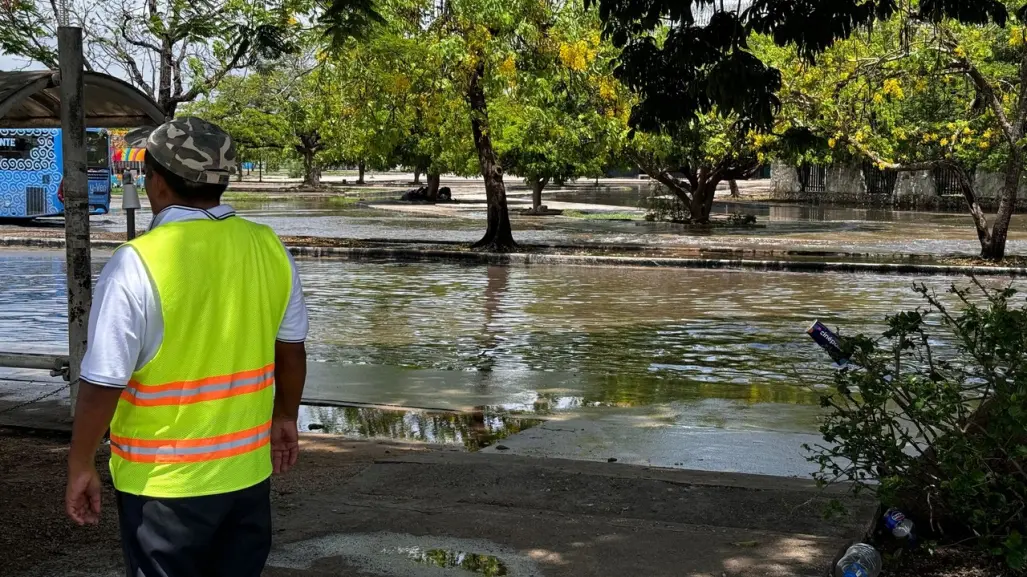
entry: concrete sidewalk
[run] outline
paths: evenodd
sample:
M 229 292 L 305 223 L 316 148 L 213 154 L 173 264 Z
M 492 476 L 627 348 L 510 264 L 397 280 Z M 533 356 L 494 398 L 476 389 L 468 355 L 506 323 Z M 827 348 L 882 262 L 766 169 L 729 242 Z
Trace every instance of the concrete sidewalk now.
M 511 576 L 823 577 L 836 554 L 867 531 L 877 509 L 873 502 L 852 499 L 838 490 L 821 491 L 806 479 L 654 468 L 629 464 L 555 459 L 529 435 L 505 439 L 511 450 L 467 453 L 448 447 L 419 444 L 352 441 L 316 434 L 305 435 L 300 467 L 274 482 L 275 546 L 266 573 L 268 577 L 506 575 Z M 66 432 L 43 441 L 13 433 L 0 437 L 0 491 L 9 497 L 0 507 L 27 570 L 12 573 L 24 577 L 120 575 L 118 544 L 110 507 L 101 529 L 73 529 L 61 513 Z M 1 423 L 67 431 L 66 393 L 4 415 Z M 0 396 L 0 409 L 64 385 L 39 376 L 40 381 Z M 833 498 L 848 506 L 848 516 L 828 521 L 822 514 Z M 751 449 L 711 444 L 706 452 L 735 452 L 733 459 L 751 459 Z M 517 446 L 533 456 L 512 456 Z
M 836 491 L 820 492 L 807 481 L 759 476 L 656 469 L 612 463 L 592 463 L 452 451 L 423 445 L 342 441 L 328 436 L 304 435 L 300 467 L 273 482 L 275 537 L 266 577 L 386 576 L 419 577 L 472 575 L 511 576 L 823 577 L 836 554 L 851 540 L 860 538 L 876 510 L 872 503 L 853 500 Z M 77 528 L 64 518 L 61 503 L 66 440 L 0 433 L 0 488 L 5 494 L 0 510 L 9 526 L 0 535 L 0 544 L 12 551 L 6 567 L 12 577 L 88 577 L 122 575 L 111 488 L 106 482 L 104 523 L 98 528 Z M 847 503 L 850 514 L 839 520 L 825 521 L 820 512 L 835 497 Z
M 836 492 L 823 493 L 806 481 L 747 475 L 651 469 L 633 466 L 483 454 L 433 453 L 379 459 L 352 479 L 317 494 L 288 495 L 278 508 L 278 536 L 267 574 L 274 577 L 347 575 L 420 576 L 440 575 L 581 576 L 753 577 L 782 576 L 820 577 L 827 574 L 831 561 L 850 540 L 861 538 L 876 509 L 871 502 L 854 501 Z M 822 511 L 834 497 L 847 501 L 851 511 L 846 519 L 824 521 Z

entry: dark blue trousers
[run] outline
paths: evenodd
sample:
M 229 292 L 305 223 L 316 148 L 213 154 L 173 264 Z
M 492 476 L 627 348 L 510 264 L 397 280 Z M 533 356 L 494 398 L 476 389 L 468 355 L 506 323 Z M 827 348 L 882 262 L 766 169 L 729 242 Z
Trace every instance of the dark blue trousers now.
M 118 492 L 117 499 L 121 537 L 125 556 L 127 577 L 260 577 L 270 551 L 271 540 L 270 479 L 257 485 L 237 492 L 209 496 L 173 499 L 144 497 Z

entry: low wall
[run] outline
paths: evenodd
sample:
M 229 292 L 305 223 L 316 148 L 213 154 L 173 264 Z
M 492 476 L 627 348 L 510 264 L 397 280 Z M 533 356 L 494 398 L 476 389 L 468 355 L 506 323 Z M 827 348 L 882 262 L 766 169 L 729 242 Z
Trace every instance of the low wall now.
M 771 199 L 780 201 L 891 206 L 899 208 L 934 209 L 961 209 L 966 206 L 963 195 L 939 195 L 933 172 L 927 171 L 900 172 L 896 176 L 895 186 L 892 195 L 870 193 L 862 168 L 856 164 L 838 164 L 828 167 L 825 182 L 826 192 L 803 192 L 797 167 L 776 160 L 772 165 L 771 188 Z M 975 190 L 983 209 L 992 210 L 996 208 L 1004 177 L 1001 173 L 977 171 L 974 176 Z M 1018 190 L 1017 201 L 1017 210 L 1027 210 L 1027 173 Z
M 803 191 L 798 169 L 785 163 L 776 162 L 772 164 L 771 185 L 771 196 L 772 200 L 805 202 L 812 203 L 827 202 L 844 204 L 848 203 L 861 205 L 890 204 L 890 200 L 869 193 L 867 183 L 858 165 L 838 164 L 829 166 L 825 177 L 825 187 L 827 192 L 817 192 Z

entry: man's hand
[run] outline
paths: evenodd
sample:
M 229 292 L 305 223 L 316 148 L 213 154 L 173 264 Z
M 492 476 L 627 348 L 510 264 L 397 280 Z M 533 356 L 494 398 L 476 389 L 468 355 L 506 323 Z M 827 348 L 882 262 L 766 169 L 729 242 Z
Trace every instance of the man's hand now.
M 95 465 L 95 456 L 97 448 L 107 431 L 117 407 L 122 389 L 98 386 L 81 380 L 76 406 L 71 445 L 68 456 L 68 480 L 66 490 L 66 513 L 79 525 L 98 523 L 101 506 L 101 484 Z
M 296 420 L 274 418 L 271 425 L 270 436 L 273 470 L 275 474 L 285 473 L 296 464 L 299 450 L 299 440 Z
M 78 470 L 70 471 L 66 491 L 66 511 L 70 518 L 75 521 L 78 525 L 95 524 L 99 522 L 101 510 L 101 482 L 96 468 L 92 466 Z

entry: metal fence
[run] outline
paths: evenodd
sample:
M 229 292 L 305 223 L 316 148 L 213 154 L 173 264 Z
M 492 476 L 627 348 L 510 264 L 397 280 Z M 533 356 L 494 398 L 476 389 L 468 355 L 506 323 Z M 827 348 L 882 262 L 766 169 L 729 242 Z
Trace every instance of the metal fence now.
M 826 183 L 827 167 L 819 164 L 804 164 L 799 167 L 799 176 L 801 188 L 803 193 L 826 193 Z
M 868 193 L 874 195 L 893 195 L 898 175 L 896 171 L 889 169 L 883 170 L 879 168 L 873 162 L 865 162 L 862 169 Z
M 960 176 L 957 169 L 949 167 L 940 167 L 934 169 L 933 174 L 935 182 L 936 192 L 939 196 L 954 195 L 961 195 L 963 194 Z

